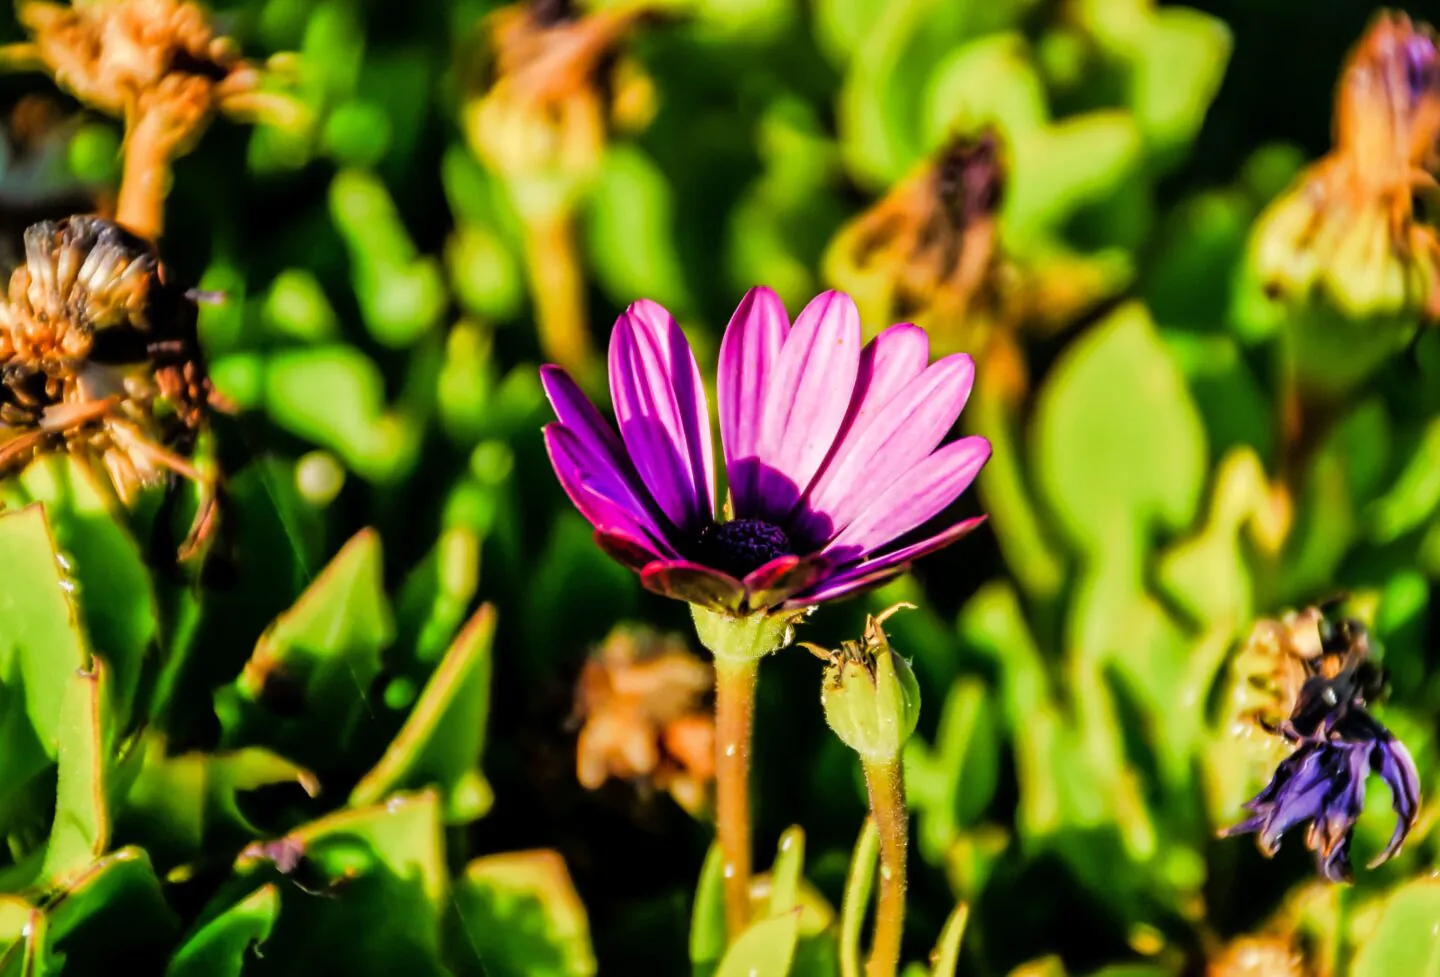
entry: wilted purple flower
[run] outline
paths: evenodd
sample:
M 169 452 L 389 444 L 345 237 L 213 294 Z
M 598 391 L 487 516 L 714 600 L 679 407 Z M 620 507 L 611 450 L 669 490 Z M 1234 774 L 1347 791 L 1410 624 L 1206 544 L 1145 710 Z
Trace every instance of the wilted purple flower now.
M 720 350 L 718 397 L 729 497 L 723 519 L 716 512 L 712 437 L 705 389 L 688 342 L 670 314 L 655 302 L 638 300 L 617 320 L 609 348 L 609 379 L 620 431 L 618 436 L 565 373 L 552 365 L 542 369 L 542 382 L 559 419 L 543 432 L 552 463 L 570 498 L 596 529 L 597 541 L 614 557 L 639 573 L 646 588 L 732 615 L 815 604 L 878 585 L 904 572 L 910 561 L 963 537 L 985 518 L 966 520 L 906 546 L 895 543 L 941 513 L 968 487 L 991 453 L 988 440 L 971 436 L 940 445 L 957 420 L 972 387 L 974 367 L 970 356 L 958 353 L 928 365 L 927 333 L 912 324 L 892 325 L 862 349 L 859 316 L 848 295 L 828 291 L 810 302 L 792 326 L 779 297 L 763 286 L 747 293 L 729 323 Z
M 1244 806 L 1253 816 L 1221 832 L 1222 838 L 1253 831 L 1263 854 L 1274 855 L 1285 832 L 1307 821 L 1306 846 L 1316 853 L 1319 873 L 1332 883 L 1351 878 L 1349 851 L 1353 828 L 1364 806 L 1366 779 L 1373 770 L 1390 788 L 1397 823 L 1387 847 L 1369 864 L 1372 869 L 1397 854 L 1418 816 L 1420 787 L 1414 762 L 1405 746 L 1366 711 L 1367 700 L 1383 689 L 1384 675 L 1370 659 L 1369 633 L 1356 621 L 1344 620 L 1335 625 L 1321 621 L 1321 654 L 1305 663 L 1308 676 L 1297 694 L 1290 717 L 1276 731 L 1298 745 L 1294 752 L 1281 762 L 1268 786 Z

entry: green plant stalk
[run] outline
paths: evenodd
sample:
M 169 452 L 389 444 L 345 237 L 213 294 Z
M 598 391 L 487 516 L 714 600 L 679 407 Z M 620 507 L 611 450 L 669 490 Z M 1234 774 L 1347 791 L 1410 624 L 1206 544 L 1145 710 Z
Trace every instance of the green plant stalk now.
M 749 780 L 749 760 L 753 726 L 753 711 L 759 659 L 750 660 L 716 657 L 716 744 L 717 834 L 723 861 L 723 885 L 727 936 L 732 943 L 747 925 L 749 914 L 751 858 Z
M 901 757 L 897 756 L 885 759 L 863 758 L 862 765 L 868 789 L 871 811 L 880 839 L 880 883 L 873 937 L 866 969 L 866 977 L 894 977 L 899 967 L 906 898 L 906 861 L 908 841 L 908 811 L 906 805 Z
M 880 842 L 879 834 L 873 818 L 867 816 L 854 851 L 847 876 L 841 910 L 839 948 L 841 977 L 861 977 L 860 952 L 861 930 L 873 887 L 874 873 Z
M 584 299 L 584 280 L 576 248 L 573 220 L 567 207 L 556 206 L 537 213 L 528 214 L 523 221 L 523 245 L 542 352 L 547 359 L 563 367 L 583 383 L 589 382 L 594 356 Z

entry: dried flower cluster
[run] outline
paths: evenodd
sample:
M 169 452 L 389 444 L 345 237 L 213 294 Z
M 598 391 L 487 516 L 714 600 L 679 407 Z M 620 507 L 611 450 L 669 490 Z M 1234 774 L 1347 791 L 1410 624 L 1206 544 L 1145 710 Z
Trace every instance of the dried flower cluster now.
M 646 629 L 620 625 L 609 635 L 586 664 L 576 685 L 575 718 L 583 724 L 577 744 L 577 779 L 587 789 L 597 789 L 611 778 L 641 782 L 670 793 L 681 806 L 693 813 L 704 807 L 714 775 L 714 718 L 705 702 L 714 685 L 713 669 L 690 652 L 682 640 Z
M 211 392 L 195 333 L 196 306 L 191 295 L 169 283 L 152 246 L 115 225 L 91 216 L 33 225 L 25 234 L 26 261 L 14 273 L 0 312 L 0 475 L 13 473 L 43 451 L 64 450 L 101 461 L 119 498 L 128 505 L 142 488 L 153 485 L 171 472 L 193 479 L 207 491 L 184 551 L 187 555 L 200 540 L 214 515 L 214 497 L 205 478 L 186 460 L 204 423 Z

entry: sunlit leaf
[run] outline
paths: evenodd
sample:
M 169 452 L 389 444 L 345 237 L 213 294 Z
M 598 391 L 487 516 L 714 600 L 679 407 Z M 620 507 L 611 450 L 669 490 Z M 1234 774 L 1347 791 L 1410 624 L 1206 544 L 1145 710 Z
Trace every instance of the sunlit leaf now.
M 794 958 L 799 935 L 800 909 L 788 913 L 756 922 L 742 933 L 725 955 L 715 977 L 787 977 Z
M 1425 877 L 1403 885 L 1389 895 L 1373 932 L 1359 944 L 1350 973 L 1355 977 L 1386 977 L 1402 974 L 1415 977 L 1435 977 L 1440 974 L 1440 919 L 1440 881 Z
M 57 799 L 55 819 L 41 872 L 50 883 L 62 884 L 102 855 L 109 844 L 112 817 L 107 793 L 110 767 L 111 721 L 108 714 L 109 672 L 99 659 L 93 659 L 90 671 L 76 671 L 68 683 L 60 714 Z
M 279 891 L 275 885 L 267 884 L 200 929 L 177 950 L 165 972 L 167 977 L 240 977 L 251 960 L 260 956 L 262 947 L 269 936 L 280 910 Z

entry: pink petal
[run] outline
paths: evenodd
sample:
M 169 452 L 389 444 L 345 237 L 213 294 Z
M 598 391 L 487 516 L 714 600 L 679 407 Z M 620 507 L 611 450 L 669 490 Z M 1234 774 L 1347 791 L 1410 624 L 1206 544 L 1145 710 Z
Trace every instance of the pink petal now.
M 686 338 L 669 313 L 653 301 L 636 301 L 618 320 L 611 339 L 609 362 L 610 381 L 620 432 L 636 470 L 663 512 L 680 529 L 694 532 L 714 518 L 714 461 L 707 403 L 701 375 Z
M 767 381 L 771 376 L 790 327 L 788 316 L 780 298 L 770 288 L 756 287 L 747 292 L 730 320 L 720 347 L 717 389 L 721 433 L 732 500 L 739 511 L 754 511 L 762 412 Z
M 852 566 L 826 580 L 814 590 L 796 595 L 788 602 L 788 606 L 803 606 L 842 598 L 880 585 L 904 573 L 913 561 L 951 544 L 966 536 L 983 523 L 987 517 L 983 515 L 959 523 L 929 538 Z
M 746 609 L 753 612 L 778 605 L 793 595 L 811 586 L 825 574 L 826 568 L 824 561 L 791 555 L 774 558 L 749 574 L 742 580 L 747 592 Z
M 681 560 L 655 562 L 644 568 L 641 574 L 642 585 L 653 592 L 669 597 L 727 612 L 738 612 L 745 595 L 743 585 L 733 577 L 711 568 Z
M 829 291 L 813 299 L 800 314 L 784 344 L 766 388 L 762 414 L 759 453 L 760 468 L 756 499 L 760 511 L 735 511 L 738 517 L 760 517 L 777 524 L 784 520 L 827 457 L 846 416 L 858 373 L 861 336 L 859 317 L 853 301 L 844 293 Z
M 971 483 L 990 456 L 991 446 L 984 437 L 967 437 L 946 445 L 922 461 L 876 496 L 822 552 L 842 560 L 851 552 L 857 555 L 871 553 L 928 521 L 952 503 Z
M 628 568 L 638 573 L 653 562 L 662 559 L 661 554 L 654 552 L 647 543 L 629 536 L 621 532 L 601 530 L 597 529 L 594 535 L 597 545 L 610 557 Z
M 600 446 L 559 423 L 552 423 L 542 430 L 549 458 L 562 487 L 578 510 L 600 531 L 619 533 L 642 542 L 661 556 L 678 556 L 664 530 L 651 513 L 644 500 L 636 494 L 624 472 L 615 470 L 613 459 Z
M 828 521 L 832 535 L 841 532 L 869 503 L 895 481 L 907 477 L 914 466 L 934 451 L 956 422 L 968 398 L 974 379 L 974 362 L 967 354 L 956 354 L 939 360 L 882 406 L 858 419 L 806 501 L 813 519 Z

